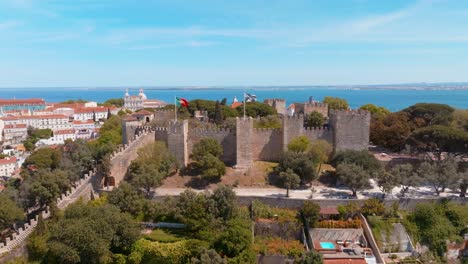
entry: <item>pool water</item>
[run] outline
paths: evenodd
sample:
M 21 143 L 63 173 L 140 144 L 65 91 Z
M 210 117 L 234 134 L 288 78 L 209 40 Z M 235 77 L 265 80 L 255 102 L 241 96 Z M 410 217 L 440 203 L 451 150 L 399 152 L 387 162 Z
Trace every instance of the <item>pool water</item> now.
M 321 248 L 326 249 L 335 249 L 335 245 L 331 242 L 320 242 L 320 244 Z

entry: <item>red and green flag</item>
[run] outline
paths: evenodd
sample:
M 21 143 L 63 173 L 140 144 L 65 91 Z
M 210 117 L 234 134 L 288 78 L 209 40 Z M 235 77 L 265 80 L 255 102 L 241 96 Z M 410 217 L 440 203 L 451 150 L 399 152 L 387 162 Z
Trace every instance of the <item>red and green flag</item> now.
M 188 101 L 184 98 L 182 98 L 176 97 L 176 102 L 177 106 L 188 107 Z

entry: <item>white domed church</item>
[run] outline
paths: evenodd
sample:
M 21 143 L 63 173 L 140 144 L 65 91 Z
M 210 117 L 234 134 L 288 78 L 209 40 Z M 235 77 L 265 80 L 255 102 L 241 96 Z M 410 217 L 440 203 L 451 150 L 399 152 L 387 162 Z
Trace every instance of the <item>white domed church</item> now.
M 127 88 L 124 97 L 124 108 L 133 111 L 135 111 L 146 108 L 161 108 L 168 104 L 163 101 L 159 100 L 152 100 L 148 99 L 142 88 L 139 90 L 139 94 L 136 96 L 131 96 Z

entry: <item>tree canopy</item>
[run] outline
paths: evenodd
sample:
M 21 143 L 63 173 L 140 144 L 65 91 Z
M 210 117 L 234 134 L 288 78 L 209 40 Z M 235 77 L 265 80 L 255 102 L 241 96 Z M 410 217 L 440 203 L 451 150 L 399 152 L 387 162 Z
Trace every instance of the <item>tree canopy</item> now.
M 254 117 L 264 117 L 277 114 L 277 112 L 275 108 L 267 104 L 258 102 L 247 102 L 245 106 L 245 111 L 247 116 Z M 238 111 L 239 116 L 242 116 L 244 111 L 243 106 L 240 106 L 235 109 Z
M 371 187 L 369 180 L 371 178 L 367 170 L 366 170 L 360 165 L 353 163 L 340 163 L 336 169 L 336 173 L 340 182 L 347 186 L 352 191 L 352 195 L 356 197 L 357 195 L 357 191 L 363 190 L 363 189 Z
M 391 113 L 390 110 L 386 109 L 385 107 L 379 106 L 372 104 L 361 105 L 360 109 L 369 111 L 375 119 L 376 118 L 381 118 L 385 116 L 390 113 Z
M 331 110 L 345 110 L 349 109 L 349 107 L 348 102 L 344 99 L 336 97 L 334 97 L 326 96 L 322 102 L 328 104 L 328 108 Z
M 300 153 L 307 151 L 310 145 L 310 140 L 308 137 L 304 136 L 299 136 L 294 138 L 290 141 L 290 142 L 287 147 L 289 151 Z
M 326 120 L 326 117 L 321 114 L 322 113 L 316 111 L 312 111 L 312 112 L 305 115 L 304 118 L 304 126 L 307 127 L 322 127 L 324 124 Z

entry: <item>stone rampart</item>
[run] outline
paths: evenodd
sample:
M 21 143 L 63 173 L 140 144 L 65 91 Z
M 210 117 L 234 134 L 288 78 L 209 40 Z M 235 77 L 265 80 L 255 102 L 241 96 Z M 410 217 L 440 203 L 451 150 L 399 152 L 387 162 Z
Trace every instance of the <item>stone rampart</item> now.
M 359 150 L 368 149 L 369 139 L 369 131 L 371 115 L 368 111 L 362 110 L 355 110 L 351 111 L 343 110 L 330 110 L 330 126 L 333 131 L 334 137 L 334 149 L 338 151 L 348 149 Z
M 214 130 L 196 129 L 190 129 L 188 132 L 188 140 L 187 149 L 188 153 L 191 153 L 194 145 L 198 143 L 201 139 L 206 138 L 212 138 L 216 140 L 220 143 L 223 148 L 223 154 L 221 158 L 227 165 L 236 165 L 236 149 L 232 146 L 236 146 L 236 139 L 235 132 L 230 129 L 218 129 Z
M 37 225 L 39 214 L 41 214 L 44 220 L 50 217 L 49 207 L 44 210 L 39 212 L 33 219 L 29 219 L 22 227 L 18 228 L 17 233 L 13 233 L 11 236 L 6 238 L 5 241 L 0 241 L 0 256 L 5 253 L 9 253 L 11 251 L 15 248 L 22 245 L 26 240 L 28 236 L 32 233 L 34 229 Z M 62 194 L 57 200 L 57 207 L 60 209 L 66 208 L 70 204 L 74 202 L 78 199 L 82 197 L 86 199 L 90 197 L 92 189 L 91 182 L 92 179 L 95 175 L 95 171 L 90 171 L 72 185 L 71 189 Z
M 333 144 L 333 134 L 331 130 L 327 128 L 320 127 L 316 128 L 310 127 L 312 128 L 304 128 L 304 130 L 303 135 L 308 137 L 310 140 L 311 142 L 321 139 L 319 140 L 324 140 L 330 143 L 331 144 Z
M 253 162 L 253 155 L 252 151 L 253 145 L 252 138 L 253 140 L 253 120 L 250 116 L 249 118 L 237 118 L 236 121 L 236 164 L 237 168 L 248 168 L 252 166 Z
M 253 160 L 276 161 L 280 158 L 283 149 L 281 144 L 282 140 L 282 133 L 281 129 L 269 129 L 255 128 L 252 132 L 252 154 Z M 244 139 L 238 139 L 242 141 Z
M 304 131 L 304 121 L 303 116 L 300 116 L 296 117 L 283 117 L 282 120 L 282 128 L 283 132 L 282 147 L 285 152 L 287 150 L 287 146 L 292 139 L 299 136 L 303 135 Z

